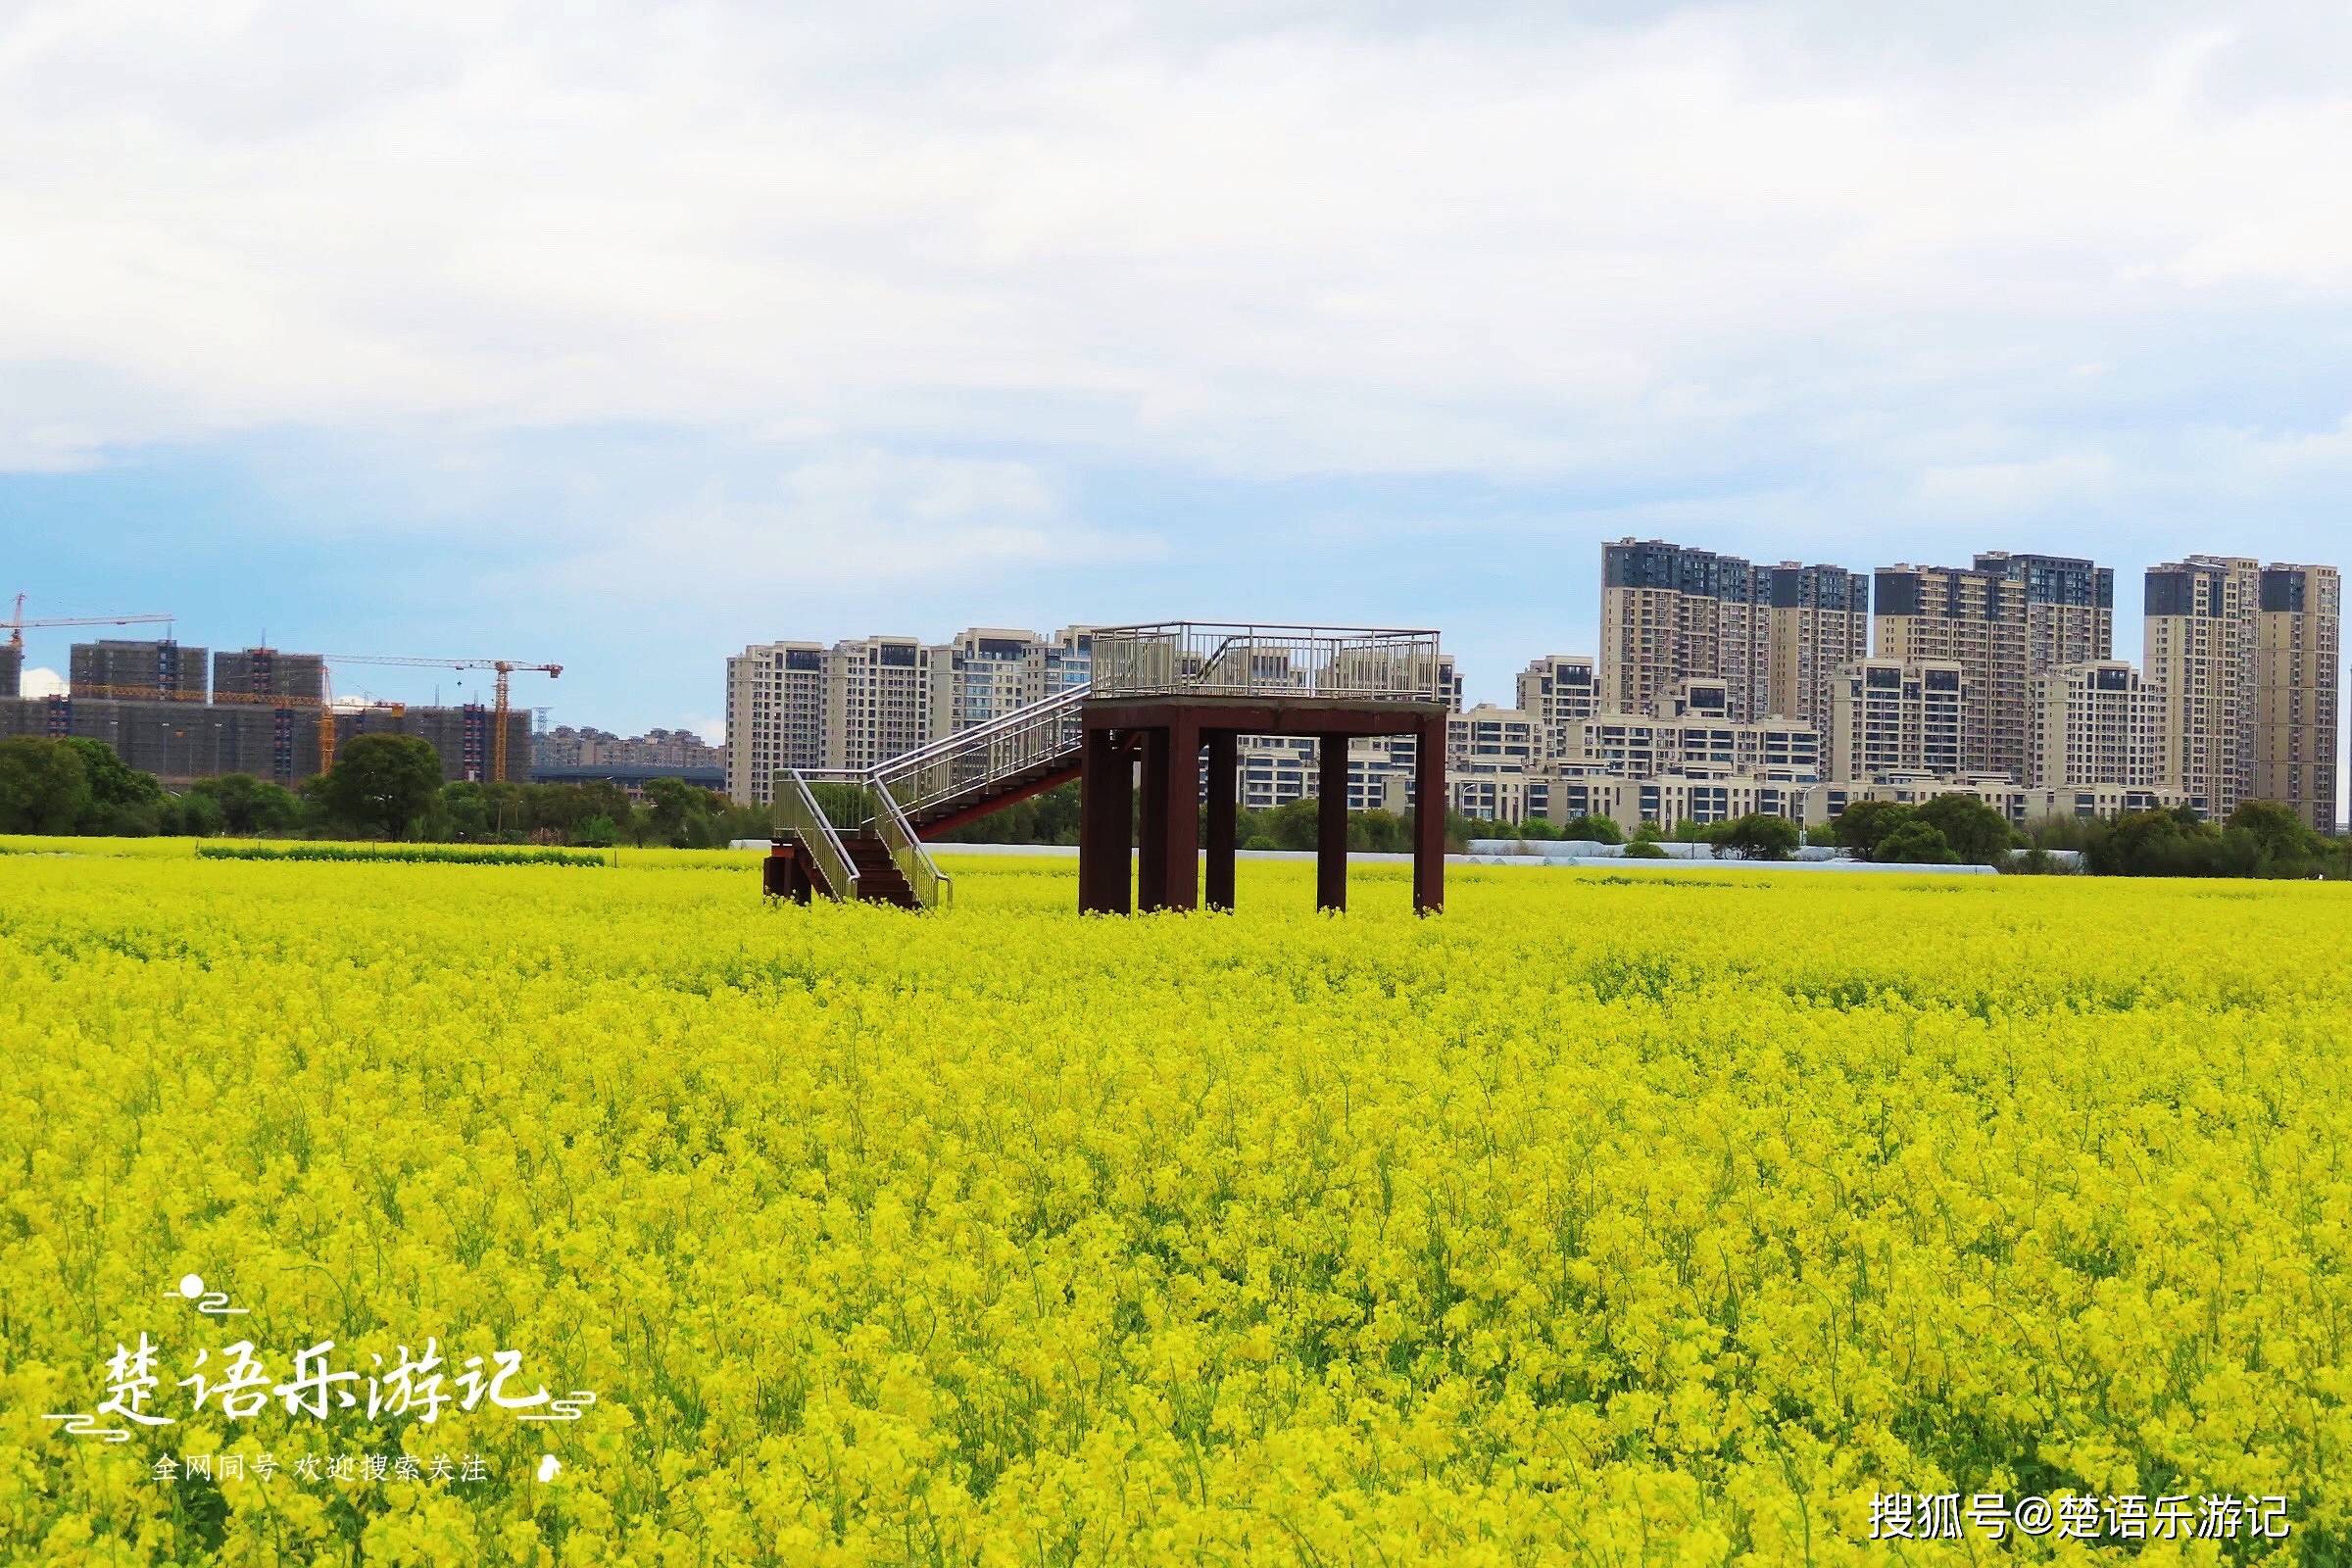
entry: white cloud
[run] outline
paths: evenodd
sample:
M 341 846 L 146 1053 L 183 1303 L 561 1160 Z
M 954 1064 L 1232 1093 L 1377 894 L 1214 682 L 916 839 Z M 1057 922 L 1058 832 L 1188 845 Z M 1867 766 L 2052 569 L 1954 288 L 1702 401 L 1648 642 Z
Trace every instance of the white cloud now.
M 25 667 L 21 672 L 20 695 L 28 698 L 42 698 L 65 695 L 69 684 L 57 670 L 43 666 Z
M 2116 465 L 2105 453 L 2081 453 L 2024 462 L 1997 462 L 1930 468 L 1921 478 L 1918 497 L 1931 508 L 1980 513 L 1993 517 L 2027 515 L 2056 501 L 2082 499 L 2104 493 L 2114 483 Z
M 286 424 L 467 431 L 639 420 L 890 447 L 1042 439 L 1068 453 L 1272 473 L 1658 474 L 1863 423 L 1916 444 L 1987 405 L 2139 419 L 2127 366 L 2154 352 L 2206 356 L 2252 318 L 2338 314 L 2352 285 L 2352 208 L 2331 200 L 2352 143 L 2352 42 L 2327 13 L 2284 3 L 2234 8 L 2225 28 L 2189 5 L 2141 6 L 2095 23 L 2013 7 L 1948 30 L 1805 4 L 1659 9 L 1602 27 L 1541 7 L 1126 7 L 1078 21 L 1065 7 L 662 8 L 608 7 L 561 24 L 520 3 L 308 8 L 266 1 L 35 0 L 0 25 L 0 291 L 39 308 L 0 311 L 0 466 L 85 465 L 111 446 Z M 998 475 L 957 470 L 985 494 L 887 509 L 947 561 L 1022 559 L 1067 546 Z M 694 507 L 667 526 L 736 542 L 824 499 L 798 494 L 760 514 Z M 2028 482 L 2049 453 L 1981 456 Z
M 609 592 L 623 582 L 635 596 L 659 592 L 691 604 L 762 604 L 770 613 L 816 604 L 847 589 L 869 595 L 901 585 L 998 571 L 1033 571 L 1157 559 L 1165 546 L 1148 530 L 1108 531 L 1068 514 L 1044 478 L 1028 465 L 1004 461 L 911 457 L 872 448 L 835 451 L 788 466 L 768 493 L 744 495 L 712 486 L 628 535 L 576 547 L 552 572 L 559 583 L 580 593 Z M 514 583 L 516 592 L 529 592 L 551 569 L 535 562 Z

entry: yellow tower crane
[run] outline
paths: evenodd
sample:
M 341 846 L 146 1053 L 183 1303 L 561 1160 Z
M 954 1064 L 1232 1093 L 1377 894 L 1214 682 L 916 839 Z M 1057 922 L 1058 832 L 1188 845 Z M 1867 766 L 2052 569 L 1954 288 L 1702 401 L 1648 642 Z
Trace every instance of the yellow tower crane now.
M 146 613 L 116 615 L 26 618 L 24 613 L 25 595 L 21 592 L 14 596 L 13 614 L 2 623 L 9 629 L 8 645 L 12 651 L 22 652 L 24 645 L 23 632 L 24 628 L 114 626 L 149 623 L 172 623 L 176 617 L 168 613 Z
M 509 761 L 508 723 L 511 710 L 510 682 L 512 674 L 518 671 L 545 673 L 552 678 L 561 677 L 562 664 L 501 660 L 384 656 L 322 655 L 331 663 L 368 664 L 464 670 L 488 668 L 496 672 L 489 776 L 491 782 L 503 782 L 507 777 Z

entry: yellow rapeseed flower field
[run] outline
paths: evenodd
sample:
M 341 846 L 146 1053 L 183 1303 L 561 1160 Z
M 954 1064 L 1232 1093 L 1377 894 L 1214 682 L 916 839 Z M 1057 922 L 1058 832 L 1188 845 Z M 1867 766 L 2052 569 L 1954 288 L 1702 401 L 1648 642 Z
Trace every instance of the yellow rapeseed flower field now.
M 1882 1494 L 2282 1497 L 2288 1536 L 2132 1541 L 2145 1563 L 2341 1562 L 2352 1549 L 2352 912 L 2340 886 L 1457 869 L 1443 918 L 1413 921 L 1400 871 L 1358 867 L 1350 915 L 1313 916 L 1308 867 L 1245 865 L 1241 915 L 1079 919 L 1069 861 L 964 860 L 952 912 L 760 906 L 746 858 L 623 853 L 616 867 L 200 862 L 180 844 L 139 854 L 0 855 L 0 1541 L 21 1563 L 1246 1564 L 2093 1562 L 2113 1547 L 2068 1530 L 1874 1542 Z M 238 1341 L 282 1382 L 309 1346 L 381 1379 L 432 1336 L 448 1364 L 517 1352 L 506 1395 L 594 1393 L 576 1422 L 483 1397 L 472 1410 L 302 1409 L 265 1384 L 243 1415 L 220 1387 Z M 114 1395 L 124 1443 L 69 1430 Z M 144 1404 L 123 1386 L 142 1334 L 157 1353 Z M 237 1314 L 173 1289 L 191 1274 Z

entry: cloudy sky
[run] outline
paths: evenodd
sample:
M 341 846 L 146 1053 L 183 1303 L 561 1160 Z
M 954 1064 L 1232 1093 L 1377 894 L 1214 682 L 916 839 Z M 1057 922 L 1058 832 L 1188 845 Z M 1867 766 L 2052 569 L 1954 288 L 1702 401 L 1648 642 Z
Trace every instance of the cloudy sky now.
M 1438 624 L 1487 698 L 1535 653 L 1592 649 L 1599 541 L 1629 533 L 1860 567 L 2003 548 L 2087 553 L 2119 568 L 2122 653 L 2136 659 L 2139 569 L 2198 549 L 2344 564 L 2352 451 L 2352 16 L 2339 4 L 2039 6 L 1676 5 L 1464 3 L 921 6 L 321 4 L 0 0 L 0 587 L 39 613 L 169 610 L 192 643 L 561 661 L 565 677 L 531 691 L 563 722 L 716 725 L 724 656 L 752 640 L 1192 615 Z M 379 696 L 457 695 L 454 677 L 367 670 Z M 62 664 L 66 635 L 30 633 L 30 663 Z

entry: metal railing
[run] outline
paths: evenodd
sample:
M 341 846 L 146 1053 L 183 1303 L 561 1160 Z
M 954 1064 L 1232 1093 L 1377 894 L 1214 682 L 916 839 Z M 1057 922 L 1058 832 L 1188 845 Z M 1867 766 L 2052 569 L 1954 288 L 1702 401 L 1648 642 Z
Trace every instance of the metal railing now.
M 828 814 L 828 829 L 846 827 L 855 832 L 870 832 L 881 843 L 921 907 L 932 908 L 945 902 L 952 889 L 951 878 L 937 867 L 899 805 L 888 792 L 880 778 L 881 769 L 798 769 L 795 776 L 826 787 L 835 808 Z
M 1435 702 L 1443 699 L 1438 632 L 1431 630 L 1214 623 L 1180 621 L 1094 629 L 1092 649 L 1092 695 L 1099 697 L 1195 695 L 1365 701 Z
M 831 820 L 820 808 L 801 770 L 789 768 L 775 775 L 774 806 L 776 830 L 794 835 L 815 859 L 832 898 L 855 901 L 858 894 L 858 873 Z
M 907 814 L 951 806 L 1026 774 L 1066 764 L 1075 758 L 1083 742 L 1082 717 L 1088 687 L 1080 685 L 864 769 L 788 769 L 776 775 L 777 827 L 801 833 L 805 843 L 822 840 L 843 864 L 849 863 L 836 827 L 870 832 L 884 845 L 921 907 L 932 908 L 952 899 L 953 879 L 937 867 Z M 810 784 L 841 791 L 832 816 L 820 807 Z M 826 849 L 817 850 L 821 861 L 831 870 Z
M 904 812 L 922 812 L 986 793 L 1005 780 L 1069 762 L 1083 744 L 1083 710 L 1091 688 L 1085 682 L 876 765 L 868 774 Z
M 951 901 L 952 879 L 938 868 L 888 789 L 876 788 L 869 793 L 874 804 L 873 827 L 908 885 L 918 906 L 929 910 Z

